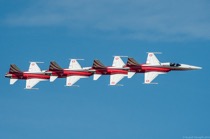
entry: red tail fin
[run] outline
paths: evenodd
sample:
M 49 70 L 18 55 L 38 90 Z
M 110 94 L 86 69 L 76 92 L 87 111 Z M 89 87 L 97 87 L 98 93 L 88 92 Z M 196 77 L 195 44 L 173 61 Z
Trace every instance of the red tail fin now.
M 136 60 L 132 58 L 128 58 L 127 62 L 127 66 L 139 66 L 140 65 Z
M 22 73 L 22 72 L 15 64 L 11 64 L 10 67 L 9 72 L 12 73 Z
M 50 63 L 49 70 L 52 71 L 58 71 L 63 70 L 55 61 L 51 61 Z
M 92 67 L 96 69 L 99 68 L 107 68 L 98 60 L 94 60 Z

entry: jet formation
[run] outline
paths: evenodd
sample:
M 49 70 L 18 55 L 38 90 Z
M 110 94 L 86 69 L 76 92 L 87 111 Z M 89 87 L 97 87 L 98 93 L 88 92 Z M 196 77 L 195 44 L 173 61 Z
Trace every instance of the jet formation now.
M 159 54 L 154 52 L 148 52 L 146 63 L 140 65 L 134 58 L 128 57 L 127 59 L 127 63 L 125 64 L 122 59 L 123 56 L 115 56 L 113 61 L 112 66 L 106 66 L 102 64 L 99 60 L 94 60 L 92 67 L 86 67 L 82 68 L 78 61 L 83 59 L 71 59 L 68 68 L 63 68 L 59 66 L 59 64 L 54 61 L 50 61 L 50 65 L 48 70 L 41 70 L 37 64 L 41 62 L 30 62 L 29 71 L 21 71 L 15 64 L 11 64 L 9 71 L 5 76 L 6 78 L 10 78 L 10 84 L 13 85 L 16 81 L 21 80 L 26 80 L 26 85 L 25 89 L 39 89 L 37 88 L 32 88 L 41 81 L 47 81 L 54 82 L 58 78 L 66 78 L 66 86 L 79 86 L 74 84 L 82 78 L 88 78 L 93 75 L 93 80 L 97 80 L 103 75 L 110 75 L 110 81 L 109 86 L 123 86 L 120 84 L 118 84 L 124 77 L 131 78 L 137 73 L 145 73 L 144 80 L 144 84 L 158 84 L 153 82 L 152 81 L 160 74 L 165 74 L 171 71 L 179 71 L 194 70 L 203 69 L 200 67 L 184 64 L 167 62 L 165 63 L 161 63 L 154 54 Z

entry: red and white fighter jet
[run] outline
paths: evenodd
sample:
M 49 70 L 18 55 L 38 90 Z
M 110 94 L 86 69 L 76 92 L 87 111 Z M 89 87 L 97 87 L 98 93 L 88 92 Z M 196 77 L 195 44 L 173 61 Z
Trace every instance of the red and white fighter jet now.
M 93 80 L 97 80 L 101 75 L 110 75 L 110 84 L 108 85 L 115 86 L 113 85 L 123 86 L 120 84 L 116 84 L 125 77 L 131 78 L 134 74 L 133 75 L 131 74 L 128 75 L 128 68 L 123 66 L 125 66 L 125 64 L 122 60 L 121 57 L 125 57 L 123 56 L 114 56 L 114 58 L 112 66 L 107 66 L 109 67 L 104 66 L 99 60 L 94 60 L 92 67 L 92 68 L 89 70 L 94 72 L 93 79 Z
M 68 69 L 64 69 L 59 66 L 55 61 L 51 61 L 50 63 L 49 70 L 45 72 L 48 75 L 50 75 L 50 82 L 53 82 L 55 79 L 60 78 L 66 78 L 66 86 L 77 86 L 78 88 L 78 85 L 74 85 L 78 80 L 82 78 L 87 78 L 89 77 L 94 73 L 85 68 L 82 68 L 78 62 L 77 59 L 71 59 L 69 66 L 69 68 Z
M 25 72 L 22 72 L 15 64 L 11 64 L 10 67 L 9 71 L 10 72 L 6 73 L 5 77 L 10 78 L 10 84 L 13 85 L 17 80 L 21 79 L 26 80 L 26 88 L 24 89 L 39 89 L 37 88 L 33 88 L 35 85 L 41 81 L 45 81 L 49 80 L 50 76 L 46 75 L 45 76 L 45 72 L 40 70 L 40 69 L 37 64 L 39 62 L 30 62 L 29 70 Z
M 160 74 L 165 74 L 170 71 L 180 71 L 191 70 L 195 70 L 202 69 L 201 67 L 193 66 L 185 64 L 174 63 L 166 62 L 168 63 L 163 63 L 159 62 L 159 61 L 153 52 L 148 52 L 148 54 L 146 64 L 139 64 L 137 61 L 132 58 L 128 58 L 128 59 L 127 63 L 125 67 L 130 69 L 128 70 L 130 74 L 141 73 L 145 73 L 144 83 L 147 84 L 158 84 L 156 83 L 152 83 L 153 80 Z

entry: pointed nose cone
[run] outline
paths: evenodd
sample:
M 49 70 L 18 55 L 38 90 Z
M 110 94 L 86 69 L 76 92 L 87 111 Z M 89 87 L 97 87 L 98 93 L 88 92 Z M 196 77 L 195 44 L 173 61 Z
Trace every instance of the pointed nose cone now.
M 183 64 L 181 64 L 181 68 L 184 70 L 198 70 L 203 68 L 201 67 L 195 66 Z
M 189 70 L 197 70 L 202 69 L 202 67 L 194 66 L 189 65 L 189 67 L 188 65 Z
M 203 68 L 202 67 L 194 66 L 189 67 L 194 70 L 198 70 Z

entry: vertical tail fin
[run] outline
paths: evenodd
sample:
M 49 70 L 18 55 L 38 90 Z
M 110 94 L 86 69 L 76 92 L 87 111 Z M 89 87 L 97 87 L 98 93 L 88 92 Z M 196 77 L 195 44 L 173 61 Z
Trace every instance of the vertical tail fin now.
M 133 58 L 128 58 L 127 63 L 126 65 L 129 66 L 139 66 L 140 64 Z
M 11 64 L 10 67 L 9 72 L 12 73 L 22 73 L 22 72 L 15 64 Z
M 58 71 L 63 70 L 55 61 L 51 61 L 50 63 L 49 70 L 52 71 Z
M 96 69 L 98 69 L 99 67 L 99 69 L 103 68 L 107 68 L 98 60 L 94 60 L 92 67 Z

